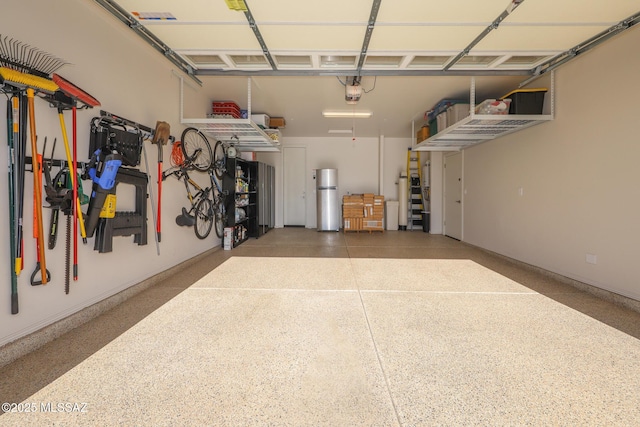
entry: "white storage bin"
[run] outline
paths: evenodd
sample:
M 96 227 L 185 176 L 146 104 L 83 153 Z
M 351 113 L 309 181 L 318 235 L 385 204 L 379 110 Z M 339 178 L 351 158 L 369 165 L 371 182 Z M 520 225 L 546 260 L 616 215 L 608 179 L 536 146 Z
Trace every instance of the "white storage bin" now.
M 266 114 L 252 114 L 251 117 L 251 121 L 262 127 L 267 128 L 270 126 L 270 117 Z
M 470 104 L 462 103 L 458 104 L 455 104 L 447 109 L 447 127 L 451 126 L 462 120 L 470 115 Z

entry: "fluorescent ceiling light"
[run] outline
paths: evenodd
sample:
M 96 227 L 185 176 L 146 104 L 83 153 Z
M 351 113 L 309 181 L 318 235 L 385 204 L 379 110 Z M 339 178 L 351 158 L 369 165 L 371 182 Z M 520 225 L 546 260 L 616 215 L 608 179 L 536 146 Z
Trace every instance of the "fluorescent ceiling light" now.
M 322 114 L 325 118 L 370 118 L 373 113 L 365 111 L 323 111 Z

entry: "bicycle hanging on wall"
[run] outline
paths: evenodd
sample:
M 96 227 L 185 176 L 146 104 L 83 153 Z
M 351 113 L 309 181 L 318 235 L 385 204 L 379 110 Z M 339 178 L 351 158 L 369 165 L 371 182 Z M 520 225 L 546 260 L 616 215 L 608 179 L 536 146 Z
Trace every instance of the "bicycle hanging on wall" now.
M 200 239 L 206 239 L 215 223 L 215 231 L 218 238 L 222 238 L 227 220 L 227 214 L 225 208 L 225 199 L 227 195 L 223 190 L 221 181 L 226 169 L 226 145 L 218 140 L 213 151 L 206 136 L 196 128 L 186 128 L 182 134 L 181 140 L 174 143 L 171 156 L 171 168 L 162 173 L 162 181 L 172 175 L 184 183 L 190 207 L 182 207 L 182 213 L 176 217 L 176 223 L 181 226 L 189 226 L 194 228 L 195 235 Z M 203 188 L 188 175 L 190 171 L 208 172 L 210 180 L 210 187 Z

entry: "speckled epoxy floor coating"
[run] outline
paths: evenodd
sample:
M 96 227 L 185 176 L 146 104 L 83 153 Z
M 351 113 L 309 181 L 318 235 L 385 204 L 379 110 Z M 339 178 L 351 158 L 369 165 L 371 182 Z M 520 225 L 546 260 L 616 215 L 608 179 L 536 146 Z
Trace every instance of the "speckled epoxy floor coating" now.
M 373 234 L 318 233 L 312 230 L 276 229 L 229 252 L 220 251 L 192 268 L 193 281 L 177 276 L 136 296 L 115 309 L 0 370 L 0 395 L 3 401 L 36 404 L 36 413 L 10 413 L 0 416 L 0 425 L 257 425 L 327 426 L 536 425 L 637 425 L 640 421 L 640 340 L 640 315 L 450 239 L 416 232 Z M 78 403 L 56 412 L 42 412 L 48 403 Z

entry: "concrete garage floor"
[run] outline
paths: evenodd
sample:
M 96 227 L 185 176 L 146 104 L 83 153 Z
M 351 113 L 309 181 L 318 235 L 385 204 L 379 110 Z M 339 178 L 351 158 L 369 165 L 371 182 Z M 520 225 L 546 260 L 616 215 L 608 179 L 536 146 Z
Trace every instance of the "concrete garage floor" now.
M 30 413 L 7 413 L 0 416 L 0 425 L 91 425 L 364 426 L 499 425 L 636 425 L 640 423 L 640 314 L 580 290 L 562 280 L 445 237 L 416 232 L 398 232 L 346 234 L 287 228 L 274 230 L 231 251 L 217 250 L 193 265 L 35 351 L 0 369 L 0 401 L 25 403 L 37 411 Z

